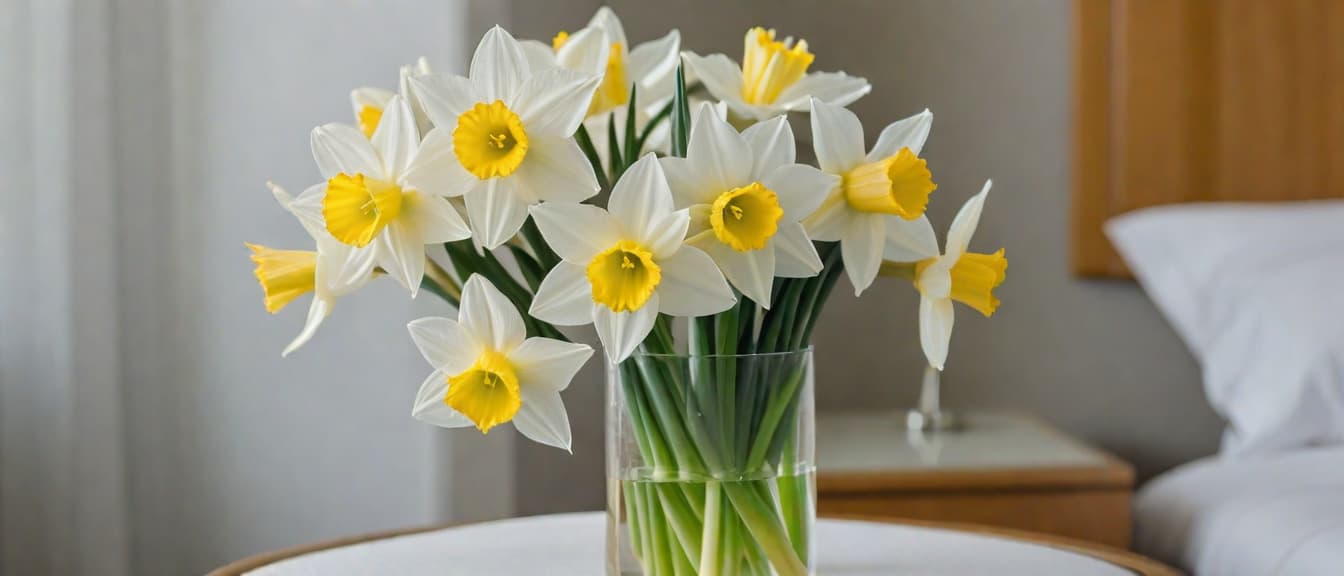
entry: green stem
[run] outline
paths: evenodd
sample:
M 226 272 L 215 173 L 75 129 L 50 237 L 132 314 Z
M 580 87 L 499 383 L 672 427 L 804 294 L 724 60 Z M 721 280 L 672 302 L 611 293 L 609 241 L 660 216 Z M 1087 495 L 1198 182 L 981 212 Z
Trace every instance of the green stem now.
M 584 125 L 580 124 L 574 136 L 576 142 L 589 161 L 599 182 L 599 185 L 604 193 L 609 194 L 611 189 L 611 184 L 607 177 L 600 158 Z
M 719 482 L 715 481 L 706 482 L 705 509 L 704 519 L 702 526 L 701 553 L 699 559 L 699 576 L 719 576 L 721 567 L 720 557 L 721 529 L 723 523 L 721 502 L 723 493 Z
M 775 512 L 773 503 L 763 500 L 757 489 L 752 486 L 755 482 L 728 482 L 723 484 L 724 489 L 754 540 L 759 544 L 778 576 L 807 576 L 807 569 L 790 544 L 787 533 Z

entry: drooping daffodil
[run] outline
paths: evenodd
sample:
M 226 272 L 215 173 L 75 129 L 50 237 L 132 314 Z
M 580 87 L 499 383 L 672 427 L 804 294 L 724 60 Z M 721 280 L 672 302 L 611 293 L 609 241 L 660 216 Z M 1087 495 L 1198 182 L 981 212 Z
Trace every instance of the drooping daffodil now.
M 556 325 L 571 326 L 593 323 L 610 362 L 619 362 L 628 357 L 653 329 L 659 313 L 690 317 L 714 314 L 729 308 L 737 301 L 719 268 L 704 251 L 683 243 L 691 218 L 687 210 L 675 210 L 672 195 L 662 168 L 654 154 L 647 154 L 630 167 L 614 187 L 609 204 L 610 212 L 592 205 L 545 203 L 530 210 L 546 241 L 562 259 L 542 281 L 530 310 L 531 316 Z
M 309 217 L 309 213 L 295 206 L 296 201 L 280 186 L 268 183 L 275 197 L 282 207 L 296 216 L 317 245 L 315 250 L 279 250 L 251 243 L 246 244 L 251 251 L 251 259 L 257 265 L 254 272 L 265 294 L 264 304 L 268 312 L 275 314 L 294 300 L 310 292 L 314 294 L 305 323 L 300 333 L 282 352 L 282 356 L 287 356 L 310 340 L 324 320 L 330 315 L 338 298 L 360 288 L 373 277 L 371 271 L 359 272 L 357 263 L 351 261 L 352 248 L 337 241 L 324 230 L 320 220 Z M 356 270 L 343 270 L 352 265 Z
M 332 237 L 352 248 L 348 269 L 354 277 L 367 274 L 376 264 L 415 295 L 424 275 L 425 245 L 465 239 L 471 232 L 454 207 L 443 196 L 453 188 L 450 135 L 434 128 L 421 141 L 411 110 L 399 94 L 389 101 L 388 107 L 371 140 L 349 125 L 329 124 L 315 128 L 312 134 L 313 153 L 325 183 L 307 190 L 294 205 L 310 219 L 319 218 Z
M 364 86 L 352 90 L 350 97 L 356 124 L 365 136 L 371 138 L 388 104 L 396 93 L 377 87 Z M 420 105 L 409 89 L 409 78 L 431 74 L 431 69 L 426 58 L 420 57 L 414 65 L 405 65 L 400 68 L 399 85 L 401 95 L 409 102 L 416 117 L 418 125 L 423 132 L 428 129 L 427 120 Z
M 987 180 L 981 191 L 964 204 L 952 222 L 946 240 L 946 247 L 943 254 L 911 263 L 883 262 L 883 275 L 911 278 L 921 295 L 919 324 L 921 345 L 929 364 L 940 371 L 944 368 L 954 321 L 953 301 L 962 302 L 989 318 L 1001 303 L 992 291 L 1005 280 L 1008 263 L 1003 249 L 987 254 L 967 252 L 968 245 L 978 224 L 985 200 L 992 184 Z
M 707 103 L 700 105 L 691 129 L 686 158 L 666 157 L 660 160 L 671 188 L 676 208 L 687 208 L 691 217 L 686 244 L 707 252 L 734 287 L 759 305 L 769 308 L 774 277 L 812 277 L 823 269 L 822 263 L 800 220 L 812 213 L 840 179 L 810 166 L 795 163 L 795 150 L 792 129 L 783 115 L 751 126 L 740 134 Z
M 418 319 L 408 325 L 411 336 L 423 356 L 435 369 L 419 388 L 412 413 L 415 418 L 434 425 L 450 428 L 474 426 L 484 434 L 497 425 L 512 421 L 518 431 L 534 441 L 566 450 L 571 448 L 570 426 L 560 395 L 593 352 L 589 346 L 540 337 L 527 338 L 523 319 L 511 302 L 492 284 L 481 275 L 472 275 L 464 285 L 457 319 L 430 317 Z
M 775 30 L 754 27 L 745 34 L 743 59 L 740 66 L 723 54 L 701 56 L 688 52 L 684 54 L 688 66 L 716 99 L 726 102 L 734 116 L 750 121 L 758 121 L 789 112 L 808 110 L 809 100 L 815 98 L 837 106 L 846 106 L 869 92 L 872 87 L 865 78 L 850 76 L 842 72 L 807 72 L 815 57 L 809 50 L 805 40 L 777 39 Z
M 871 151 L 865 152 L 863 128 L 856 115 L 844 108 L 813 99 L 811 121 L 814 150 L 821 170 L 839 177 L 839 184 L 832 189 L 817 211 L 803 221 L 809 234 L 816 241 L 840 242 L 845 269 L 858 295 L 871 285 L 883 260 L 915 261 L 938 255 L 937 240 L 924 214 L 930 193 L 936 188 L 925 160 L 918 156 L 931 128 L 932 114 L 927 111 L 891 124 L 882 131 Z
M 481 246 L 490 250 L 513 238 L 526 220 L 529 207 L 543 201 L 577 203 L 596 194 L 599 188 L 593 169 L 571 137 L 584 118 L 599 77 L 562 68 L 550 68 L 533 73 L 520 44 L 502 28 L 495 27 L 484 35 L 471 61 L 469 77 L 430 75 L 411 79 L 412 86 L 437 130 L 450 134 L 445 186 L 448 194 L 463 196 L 474 239 Z

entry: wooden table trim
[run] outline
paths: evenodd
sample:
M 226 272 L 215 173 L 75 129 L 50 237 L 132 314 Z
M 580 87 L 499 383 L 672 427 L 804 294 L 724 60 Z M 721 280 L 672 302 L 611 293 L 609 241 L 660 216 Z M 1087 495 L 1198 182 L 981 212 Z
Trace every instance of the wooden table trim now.
M 827 519 L 863 521 L 867 522 L 904 525 L 965 532 L 999 537 L 1028 542 L 1092 557 L 1133 571 L 1140 576 L 1180 576 L 1180 572 L 1157 561 L 1116 548 L 1052 535 L 978 525 L 910 520 L 883 520 L 844 515 L 825 515 Z M 241 576 L 248 572 L 272 564 L 311 553 L 380 540 L 470 525 L 475 523 L 458 523 L 378 532 L 312 543 L 269 552 L 238 560 L 209 572 L 206 576 Z

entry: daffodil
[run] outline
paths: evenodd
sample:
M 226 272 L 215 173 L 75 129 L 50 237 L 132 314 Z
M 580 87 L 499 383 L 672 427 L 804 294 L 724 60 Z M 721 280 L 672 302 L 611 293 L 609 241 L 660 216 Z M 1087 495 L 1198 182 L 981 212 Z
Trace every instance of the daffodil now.
M 871 285 L 883 260 L 915 261 L 938 254 L 937 240 L 924 214 L 929 195 L 936 187 L 924 160 L 918 156 L 930 130 L 933 116 L 927 111 L 891 124 L 883 130 L 872 150 L 865 154 L 863 129 L 857 117 L 847 109 L 813 99 L 811 119 L 813 143 L 820 170 L 840 178 L 817 210 L 804 221 L 809 235 L 818 241 L 840 242 L 845 268 L 857 295 Z
M 519 42 L 498 26 L 485 34 L 470 64 L 470 78 L 431 75 L 411 79 L 412 86 L 437 130 L 445 131 L 449 159 L 444 181 L 447 195 L 463 195 L 475 242 L 487 249 L 499 246 L 514 236 L 526 220 L 528 207 L 543 201 L 577 203 L 594 195 L 599 189 L 593 169 L 571 137 L 584 118 L 599 77 L 562 68 L 550 68 L 533 73 Z
M 317 245 L 315 250 L 279 250 L 250 243 L 246 244 L 252 253 L 251 258 L 256 265 L 255 274 L 265 293 L 265 308 L 274 315 L 294 300 L 310 292 L 314 294 L 305 324 L 300 333 L 281 353 L 286 356 L 310 340 L 324 320 L 331 313 L 338 298 L 359 288 L 372 278 L 371 270 L 359 271 L 357 262 L 350 270 L 352 248 L 334 240 L 321 226 L 321 222 L 310 217 L 283 188 L 269 183 L 275 197 L 282 207 L 296 216 Z
M 347 124 L 328 124 L 314 129 L 312 136 L 313 154 L 326 183 L 307 190 L 294 204 L 307 220 L 320 219 L 326 231 L 336 240 L 351 247 L 351 269 L 355 275 L 367 274 L 376 264 L 416 295 L 424 273 L 425 245 L 463 239 L 471 235 L 468 227 L 443 195 L 452 189 L 451 137 L 439 129 L 431 130 L 421 142 L 409 104 L 399 95 L 392 98 L 371 140 Z
M 744 41 L 744 56 L 740 66 L 723 54 L 701 56 L 688 52 L 684 54 L 687 64 L 714 97 L 727 103 L 731 112 L 736 116 L 749 121 L 758 121 L 789 112 L 808 110 L 810 99 L 815 98 L 837 106 L 848 105 L 869 92 L 871 87 L 865 78 L 850 76 L 842 72 L 808 72 L 815 56 L 809 50 L 805 40 L 777 39 L 775 30 L 756 27 L 746 33 Z
M 543 279 L 530 310 L 532 316 L 552 324 L 570 326 L 593 323 L 610 362 L 618 362 L 629 356 L 651 331 L 660 312 L 675 316 L 701 316 L 721 312 L 732 306 L 736 300 L 721 271 L 704 251 L 682 243 L 691 220 L 687 210 L 675 210 L 671 191 L 656 156 L 648 154 L 632 165 L 615 185 L 609 203 L 610 212 L 591 205 L 546 203 L 530 210 L 545 239 L 563 260 Z
M 497 425 L 512 421 L 519 432 L 539 443 L 570 450 L 571 434 L 566 412 L 560 395 L 593 352 L 589 346 L 540 337 L 527 338 L 523 319 L 510 301 L 484 277 L 473 274 L 464 286 L 457 319 L 430 317 L 418 319 L 408 325 L 413 341 L 434 370 L 420 387 L 412 412 L 415 418 L 434 425 L 451 428 L 474 426 L 484 434 Z
M 381 88 L 364 86 L 351 91 L 351 102 L 357 127 L 367 137 L 371 138 L 384 112 L 395 93 Z M 431 69 L 426 58 L 420 57 L 414 65 L 405 65 L 400 68 L 400 93 L 410 104 L 417 121 L 417 125 L 423 132 L 429 128 L 427 120 L 417 99 L 409 92 L 409 78 L 431 74 Z
M 1007 260 L 1002 249 L 990 254 L 967 252 L 970 240 L 978 224 L 985 200 L 992 184 L 987 180 L 981 191 L 967 201 L 959 211 L 950 227 L 943 254 L 907 264 L 895 263 L 883 263 L 884 274 L 911 278 L 921 295 L 920 314 L 920 335 L 922 348 L 930 365 L 941 371 L 944 367 L 954 321 L 953 300 L 971 307 L 989 318 L 1001 303 L 992 291 L 1006 279 Z
M 686 158 L 667 157 L 660 160 L 671 188 L 676 208 L 688 208 L 691 219 L 685 243 L 707 252 L 734 287 L 756 303 L 769 308 L 773 277 L 811 277 L 824 267 L 800 220 L 813 212 L 840 179 L 808 166 L 795 163 L 794 137 L 786 118 L 781 116 L 749 127 L 741 134 L 719 116 L 707 102 L 699 108 L 691 130 Z

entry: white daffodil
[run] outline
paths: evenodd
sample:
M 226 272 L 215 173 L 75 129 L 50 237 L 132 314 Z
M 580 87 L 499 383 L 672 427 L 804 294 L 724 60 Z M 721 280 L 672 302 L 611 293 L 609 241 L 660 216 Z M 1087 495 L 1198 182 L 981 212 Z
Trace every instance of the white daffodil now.
M 316 128 L 312 134 L 313 154 L 326 183 L 309 189 L 295 201 L 295 209 L 305 214 L 300 218 L 319 219 L 333 238 L 352 247 L 350 264 L 345 267 L 335 282 L 343 284 L 368 274 L 376 264 L 416 295 L 423 276 L 426 245 L 469 238 L 469 228 L 443 195 L 454 189 L 451 137 L 439 129 L 431 130 L 421 142 L 410 107 L 400 95 L 393 97 L 371 140 L 349 125 L 329 124 Z
M 435 368 L 419 389 L 412 413 L 415 418 L 434 425 L 450 428 L 475 426 L 484 434 L 497 425 L 512 421 L 519 432 L 537 442 L 567 450 L 571 448 L 571 434 L 566 412 L 559 393 L 564 390 L 593 352 L 589 346 L 540 337 L 527 338 L 523 318 L 506 297 L 483 276 L 473 275 L 464 286 L 457 319 L 430 317 L 418 319 L 408 325 L 411 336 L 423 356 Z
M 351 102 L 357 126 L 365 136 L 371 138 L 388 104 L 396 93 L 381 88 L 364 86 L 351 91 Z M 405 65 L 400 68 L 400 94 L 409 102 L 417 120 L 417 125 L 422 132 L 428 130 L 429 126 L 421 106 L 409 91 L 409 78 L 431 74 L 431 69 L 426 58 L 420 57 L 415 65 Z
M 255 274 L 265 293 L 265 308 L 272 314 L 277 313 L 293 300 L 309 292 L 315 293 L 305 324 L 299 335 L 284 349 L 281 356 L 286 356 L 307 342 L 331 312 L 337 298 L 359 289 L 373 277 L 371 271 L 365 271 L 362 275 L 344 274 L 349 278 L 343 283 L 336 282 L 345 267 L 352 264 L 350 247 L 338 242 L 323 229 L 320 219 L 314 219 L 295 205 L 296 201 L 281 187 L 268 183 L 275 197 L 282 207 L 296 216 L 317 245 L 315 250 L 279 250 L 250 243 L 246 244 L 252 253 L 251 258 L 256 265 Z
M 1005 280 L 1008 263 L 1003 248 L 991 254 L 971 253 L 966 250 L 978 224 L 985 200 L 992 184 L 987 180 L 981 191 L 967 201 L 959 211 L 950 227 L 943 254 L 909 264 L 883 263 L 884 275 L 910 277 L 921 294 L 920 315 L 920 335 L 922 348 L 930 365 L 939 370 L 944 368 L 954 321 L 953 301 L 958 301 L 971 307 L 989 318 L 1001 303 L 991 292 Z
M 840 177 L 839 184 L 832 189 L 817 211 L 804 221 L 809 235 L 818 241 L 840 242 L 845 268 L 857 295 L 871 285 L 883 260 L 914 261 L 938 255 L 937 240 L 924 214 L 930 193 L 936 188 L 924 159 L 918 156 L 931 128 L 932 114 L 927 111 L 891 124 L 883 130 L 872 150 L 865 154 L 863 128 L 857 117 L 847 109 L 813 99 L 811 121 L 814 150 L 821 170 Z
M 594 195 L 599 189 L 593 169 L 571 137 L 583 119 L 599 77 L 560 68 L 549 68 L 533 74 L 519 42 L 497 26 L 485 34 L 470 64 L 470 78 L 431 75 L 411 79 L 412 86 L 437 130 L 448 132 L 447 147 L 455 162 L 449 162 L 444 188 L 452 195 L 463 195 L 476 242 L 489 250 L 511 239 L 527 219 L 528 207 L 543 201 L 577 203 Z
M 806 72 L 815 58 L 804 40 L 794 42 L 791 37 L 778 41 L 775 30 L 756 27 L 747 32 L 744 41 L 744 54 L 741 66 L 723 54 L 701 56 L 688 52 L 684 54 L 687 64 L 714 97 L 727 103 L 734 116 L 750 121 L 758 121 L 789 112 L 807 110 L 810 99 L 815 98 L 837 106 L 848 105 L 869 92 L 872 88 L 866 79 L 839 72 Z
M 530 310 L 531 316 L 553 324 L 569 326 L 593 323 L 611 363 L 626 359 L 651 331 L 659 312 L 675 316 L 701 316 L 721 312 L 735 304 L 735 297 L 714 261 L 704 251 L 682 244 L 691 218 L 686 210 L 674 210 L 673 200 L 663 171 L 654 155 L 648 154 L 631 166 L 614 187 L 609 204 L 610 212 L 591 205 L 549 203 L 534 207 L 531 212 L 545 239 L 563 260 L 542 281 Z
M 768 309 L 774 277 L 811 277 L 824 267 L 800 220 L 811 214 L 840 179 L 796 162 L 793 134 L 785 116 L 777 117 L 750 127 L 740 134 L 716 114 L 709 103 L 700 106 L 691 130 L 686 158 L 668 157 L 661 159 L 677 208 L 689 209 L 691 220 L 685 243 L 706 251 L 734 286 L 753 301 Z

